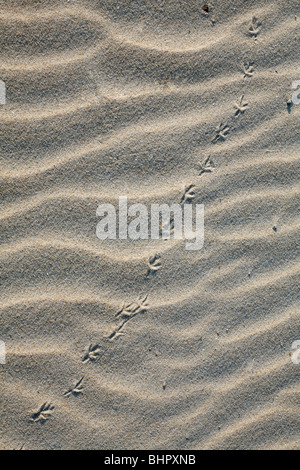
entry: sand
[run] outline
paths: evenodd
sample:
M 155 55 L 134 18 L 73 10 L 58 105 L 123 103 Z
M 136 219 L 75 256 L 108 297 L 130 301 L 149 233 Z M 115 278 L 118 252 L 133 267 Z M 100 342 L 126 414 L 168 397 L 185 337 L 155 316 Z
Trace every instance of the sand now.
M 0 449 L 300 449 L 300 366 L 291 361 L 291 345 L 300 338 L 299 295 L 299 105 L 288 105 L 294 80 L 299 80 L 299 34 L 300 6 L 298 0 L 217 0 L 209 2 L 209 13 L 202 9 L 205 2 L 190 0 L 154 1 L 1 0 L 0 78 L 7 86 L 7 103 L 0 106 L 1 177 L 0 246 L 1 283 L 0 340 L 6 344 L 6 365 L 0 365 Z M 194 203 L 205 205 L 205 245 L 201 251 L 187 252 L 184 241 L 100 241 L 96 236 L 96 208 L 101 203 L 117 203 L 119 196 L 127 195 L 129 203 L 177 203 L 187 186 L 194 185 Z M 148 306 L 125 324 L 121 334 L 111 338 L 121 307 L 145 296 Z M 158 270 L 149 272 L 149 259 L 158 254 Z M 201 171 L 209 163 L 210 171 Z

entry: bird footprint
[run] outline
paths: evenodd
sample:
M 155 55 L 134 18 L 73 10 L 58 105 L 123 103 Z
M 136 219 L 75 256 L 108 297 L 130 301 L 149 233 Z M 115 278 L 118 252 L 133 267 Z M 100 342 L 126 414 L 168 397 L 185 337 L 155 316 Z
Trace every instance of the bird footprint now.
M 200 176 L 205 173 L 210 173 L 212 172 L 214 167 L 214 163 L 211 161 L 210 157 L 207 157 L 200 165 L 200 169 L 199 176 Z
M 132 305 L 134 305 L 134 311 L 135 315 L 139 313 L 143 313 L 149 309 L 149 305 L 147 301 L 148 299 L 148 295 L 144 296 L 145 297 L 140 296 Z
M 136 309 L 136 304 L 134 303 L 126 303 L 128 304 L 123 303 L 122 308 L 116 313 L 115 318 L 119 318 L 123 319 L 127 318 L 131 318 L 131 317 L 134 313 Z
M 30 420 L 33 422 L 39 422 L 43 423 L 48 420 L 51 415 L 52 415 L 52 411 L 53 411 L 55 407 L 50 403 L 45 402 L 36 413 L 33 413 Z
M 261 24 L 256 17 L 253 17 L 252 20 L 251 24 L 249 28 L 249 32 L 250 36 L 254 37 L 256 38 L 260 32 L 261 28 Z
M 161 257 L 157 254 L 149 258 L 147 276 L 151 274 L 152 273 L 154 273 L 161 269 Z
M 84 377 L 82 377 L 76 384 L 73 388 L 67 391 L 63 396 L 68 397 L 72 395 L 76 396 L 83 393 L 83 388 L 82 384 Z
M 120 319 L 121 323 L 115 328 L 108 338 L 109 340 L 113 340 L 120 336 L 124 335 L 121 331 L 126 323 L 140 313 L 145 313 L 149 309 L 149 305 L 147 301 L 148 299 L 148 295 L 144 296 L 145 297 L 140 297 L 134 302 L 126 304 L 124 303 L 122 307 L 115 316 L 116 319 Z
M 254 72 L 254 64 L 251 62 L 245 62 L 243 68 L 244 75 L 244 79 L 248 78 L 247 77 L 251 78 L 253 76 Z
M 86 355 L 84 357 L 82 361 L 84 363 L 90 362 L 88 361 L 94 362 L 97 360 L 100 355 L 100 349 L 99 345 L 94 345 L 94 346 L 91 344 L 88 349 L 88 351 Z
M 192 184 L 186 187 L 183 195 L 180 202 L 182 204 L 188 203 L 192 202 L 192 201 L 195 197 L 195 186 Z
M 175 216 L 171 215 L 169 220 L 164 220 L 160 222 L 159 228 L 160 232 L 159 232 L 162 239 L 166 241 L 167 240 L 171 237 L 170 236 L 174 234 L 175 228 L 175 222 L 174 217 Z
M 234 108 L 236 109 L 235 116 L 236 117 L 238 117 L 245 112 L 248 106 L 248 104 L 245 100 L 244 102 L 244 95 L 242 95 L 237 103 L 235 103 Z
M 226 122 L 225 124 L 221 123 L 216 129 L 216 135 L 212 142 L 215 143 L 221 141 L 225 141 L 227 136 L 230 132 L 230 129 Z
M 129 303 L 127 304 L 123 303 L 122 308 L 116 313 L 115 318 L 128 319 L 129 319 L 138 314 L 138 313 L 142 313 L 148 309 L 149 307 L 148 302 L 147 304 L 148 295 L 144 296 L 146 297 L 139 297 L 136 302 Z

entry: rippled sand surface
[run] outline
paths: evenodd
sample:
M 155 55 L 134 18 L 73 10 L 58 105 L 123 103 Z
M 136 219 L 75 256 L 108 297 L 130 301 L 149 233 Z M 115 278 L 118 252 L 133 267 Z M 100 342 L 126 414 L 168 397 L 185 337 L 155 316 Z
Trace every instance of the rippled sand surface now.
M 0 2 L 0 77 L 7 87 L 7 104 L 0 106 L 0 239 L 1 290 L 0 307 L 0 339 L 6 344 L 6 365 L 0 365 L 0 449 L 300 449 L 300 366 L 291 361 L 291 345 L 300 338 L 299 293 L 299 127 L 300 105 L 288 106 L 293 81 L 300 80 L 299 37 L 300 6 L 298 0 L 216 0 L 209 3 L 209 13 L 203 11 L 204 2 L 191 0 L 155 1 L 4 0 Z M 195 203 L 205 204 L 205 246 L 198 252 L 185 251 L 185 241 L 101 242 L 96 238 L 96 207 L 103 202 L 117 204 L 119 196 L 127 195 L 130 203 L 177 203 L 188 186 L 194 185 Z M 120 335 L 112 336 L 123 304 L 142 302 L 137 315 L 125 324 Z M 149 257 L 160 255 L 161 268 L 149 274 Z

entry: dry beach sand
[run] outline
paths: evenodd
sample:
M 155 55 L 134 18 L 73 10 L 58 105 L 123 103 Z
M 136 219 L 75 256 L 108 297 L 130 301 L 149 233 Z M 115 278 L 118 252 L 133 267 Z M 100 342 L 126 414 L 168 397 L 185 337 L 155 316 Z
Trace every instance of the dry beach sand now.
M 0 449 L 300 449 L 300 366 L 291 361 L 291 345 L 300 338 L 299 293 L 299 126 L 300 106 L 288 104 L 292 94 L 292 82 L 300 79 L 299 41 L 300 7 L 299 0 L 212 0 L 203 11 L 205 2 L 190 0 L 88 0 L 4 0 L 0 2 L 0 77 L 7 87 L 7 104 L 0 106 L 1 209 L 0 214 L 0 274 L 1 278 L 0 339 L 6 344 L 6 365 L 0 365 Z M 119 196 L 127 195 L 129 203 L 176 203 L 190 184 L 195 196 L 192 202 L 205 205 L 205 245 L 201 251 L 187 252 L 184 241 L 101 241 L 96 237 L 97 205 L 107 202 L 117 205 Z M 121 315 L 117 315 L 123 304 L 134 304 L 137 314 L 114 336 Z M 157 270 L 149 269 L 149 259 L 157 255 Z

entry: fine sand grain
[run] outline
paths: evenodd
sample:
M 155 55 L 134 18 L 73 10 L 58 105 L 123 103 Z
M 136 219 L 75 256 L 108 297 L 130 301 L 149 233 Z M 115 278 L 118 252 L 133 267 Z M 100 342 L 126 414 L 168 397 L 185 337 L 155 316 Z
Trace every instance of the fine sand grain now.
M 204 10 L 205 2 L 190 0 L 1 0 L 0 5 L 0 78 L 6 85 L 7 103 L 0 106 L 1 207 L 0 212 L 0 274 L 1 278 L 0 339 L 6 346 L 6 364 L 0 364 L 0 449 L 300 449 L 300 367 L 291 360 L 291 345 L 300 338 L 299 293 L 299 165 L 300 161 L 299 128 L 300 105 L 291 105 L 292 82 L 300 79 L 299 40 L 300 5 L 298 0 L 212 0 Z M 130 203 L 178 203 L 188 186 L 193 185 L 194 203 L 205 204 L 205 242 L 203 250 L 188 252 L 183 241 L 100 241 L 96 236 L 96 207 L 103 202 L 117 204 L 119 196 L 127 195 Z M 138 303 L 136 315 L 115 335 L 123 304 Z

